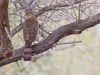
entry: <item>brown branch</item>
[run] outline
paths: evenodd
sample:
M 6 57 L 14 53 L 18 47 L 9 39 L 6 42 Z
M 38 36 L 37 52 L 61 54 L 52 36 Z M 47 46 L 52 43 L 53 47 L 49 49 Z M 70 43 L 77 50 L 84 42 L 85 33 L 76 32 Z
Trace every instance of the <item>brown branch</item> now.
M 73 23 L 62 26 L 57 29 L 53 31 L 53 33 L 48 36 L 45 40 L 37 44 L 33 45 L 32 46 L 33 52 L 33 56 L 44 52 L 50 49 L 51 48 L 63 37 L 74 34 L 79 34 L 86 29 L 94 26 L 98 24 L 99 22 L 100 24 L 100 13 L 92 17 L 88 18 L 84 20 L 82 20 L 78 22 L 73 22 Z M 21 59 L 22 57 L 24 47 L 16 50 L 15 49 L 13 56 L 10 58 L 6 58 L 5 60 L 1 61 L 0 62 L 0 66 L 3 66 L 10 63 L 15 62 Z
M 41 15 L 46 12 L 53 10 L 58 7 L 67 7 L 72 5 L 67 3 L 62 2 L 60 3 L 53 4 L 49 6 L 47 6 L 43 8 L 37 12 L 36 17 L 40 16 Z M 21 23 L 21 24 L 16 27 L 16 28 L 12 30 L 10 34 L 11 34 L 12 37 L 22 29 L 23 25 L 23 23 Z M 77 4 L 81 1 L 79 0 L 77 1 L 75 1 L 74 4 Z M 81 0 L 83 1 L 85 0 Z
M 6 58 L 7 57 L 13 56 L 12 55 L 12 51 L 13 53 L 12 48 L 13 48 L 12 45 L 10 35 L 9 36 L 10 28 L 8 16 L 8 8 L 9 0 L 0 0 L 0 39 L 1 37 L 0 42 L 1 40 L 0 49 L 0 60 L 2 60 Z

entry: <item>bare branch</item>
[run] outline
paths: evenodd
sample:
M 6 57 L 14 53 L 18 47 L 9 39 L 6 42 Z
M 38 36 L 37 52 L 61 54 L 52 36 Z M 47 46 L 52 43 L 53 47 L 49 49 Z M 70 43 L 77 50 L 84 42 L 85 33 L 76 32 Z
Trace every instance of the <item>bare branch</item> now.
M 88 18 L 84 20 L 82 20 L 78 22 L 74 22 L 70 24 L 62 26 L 55 30 L 54 30 L 52 34 L 51 34 L 43 41 L 34 45 L 32 45 L 33 52 L 33 56 L 37 55 L 38 54 L 42 53 L 49 50 L 51 48 L 63 37 L 74 34 L 79 34 L 86 29 L 94 26 L 100 23 L 100 13 L 92 17 Z M 15 50 L 12 57 L 10 58 L 6 58 L 5 60 L 1 61 L 0 62 L 0 66 L 3 66 L 12 62 L 15 62 L 21 59 L 22 57 L 24 47 L 21 48 L 16 50 Z
M 56 8 L 61 7 L 66 7 L 71 6 L 71 4 L 66 2 L 67 3 L 61 2 L 59 3 L 53 4 L 49 6 L 45 7 L 38 11 L 37 16 L 39 16 L 44 13 L 48 11 L 53 10 Z M 77 1 L 75 1 L 74 4 L 77 4 L 81 1 L 79 0 Z M 81 0 L 83 1 L 85 0 Z
M 51 11 L 49 10 L 53 10 L 58 7 L 67 7 L 72 5 L 68 3 L 61 2 L 61 3 L 52 4 L 52 5 L 45 7 L 38 11 L 36 15 L 37 17 L 41 15 L 46 12 Z M 19 24 L 16 28 L 11 31 L 11 35 L 12 37 L 22 29 L 23 25 L 23 23 L 21 24 Z M 74 4 L 77 4 L 81 1 L 79 0 L 77 1 L 75 1 Z M 85 0 L 81 0 L 83 1 Z
M 12 37 L 22 29 L 23 25 L 22 23 L 10 32 L 10 36 Z
M 60 45 L 69 44 L 73 44 L 83 42 L 81 41 L 72 41 L 74 42 L 69 42 L 61 43 L 57 43 L 53 46 Z

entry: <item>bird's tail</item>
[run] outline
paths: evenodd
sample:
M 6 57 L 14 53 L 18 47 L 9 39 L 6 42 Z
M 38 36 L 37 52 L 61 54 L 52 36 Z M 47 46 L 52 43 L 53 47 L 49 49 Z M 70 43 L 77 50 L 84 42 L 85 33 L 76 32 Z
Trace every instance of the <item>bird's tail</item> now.
M 32 48 L 25 48 L 24 51 L 23 57 L 24 61 L 31 61 L 32 57 Z

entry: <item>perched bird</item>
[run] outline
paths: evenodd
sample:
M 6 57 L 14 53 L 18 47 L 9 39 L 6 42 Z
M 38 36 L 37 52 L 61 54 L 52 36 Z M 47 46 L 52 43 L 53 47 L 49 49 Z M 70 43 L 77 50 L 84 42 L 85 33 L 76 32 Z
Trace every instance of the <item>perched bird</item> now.
M 34 13 L 30 10 L 29 10 L 25 12 L 26 17 L 23 28 L 23 34 L 25 43 L 25 47 L 23 57 L 24 61 L 30 61 L 32 56 L 32 48 L 30 48 L 32 44 L 32 42 L 34 42 L 38 33 L 39 25 L 38 24 L 38 20 L 37 22 L 36 17 Z

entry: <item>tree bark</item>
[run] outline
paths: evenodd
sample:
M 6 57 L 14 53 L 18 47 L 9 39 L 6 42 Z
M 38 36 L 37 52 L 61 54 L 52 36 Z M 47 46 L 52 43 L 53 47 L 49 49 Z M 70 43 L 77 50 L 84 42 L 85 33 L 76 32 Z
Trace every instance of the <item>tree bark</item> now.
M 0 44 L 1 42 L 0 47 L 0 60 L 2 60 L 6 58 L 7 57 L 13 56 L 12 55 L 12 46 L 9 34 L 10 33 L 10 29 L 8 15 L 8 6 L 9 0 L 0 0 L 0 38 L 1 36 Z

